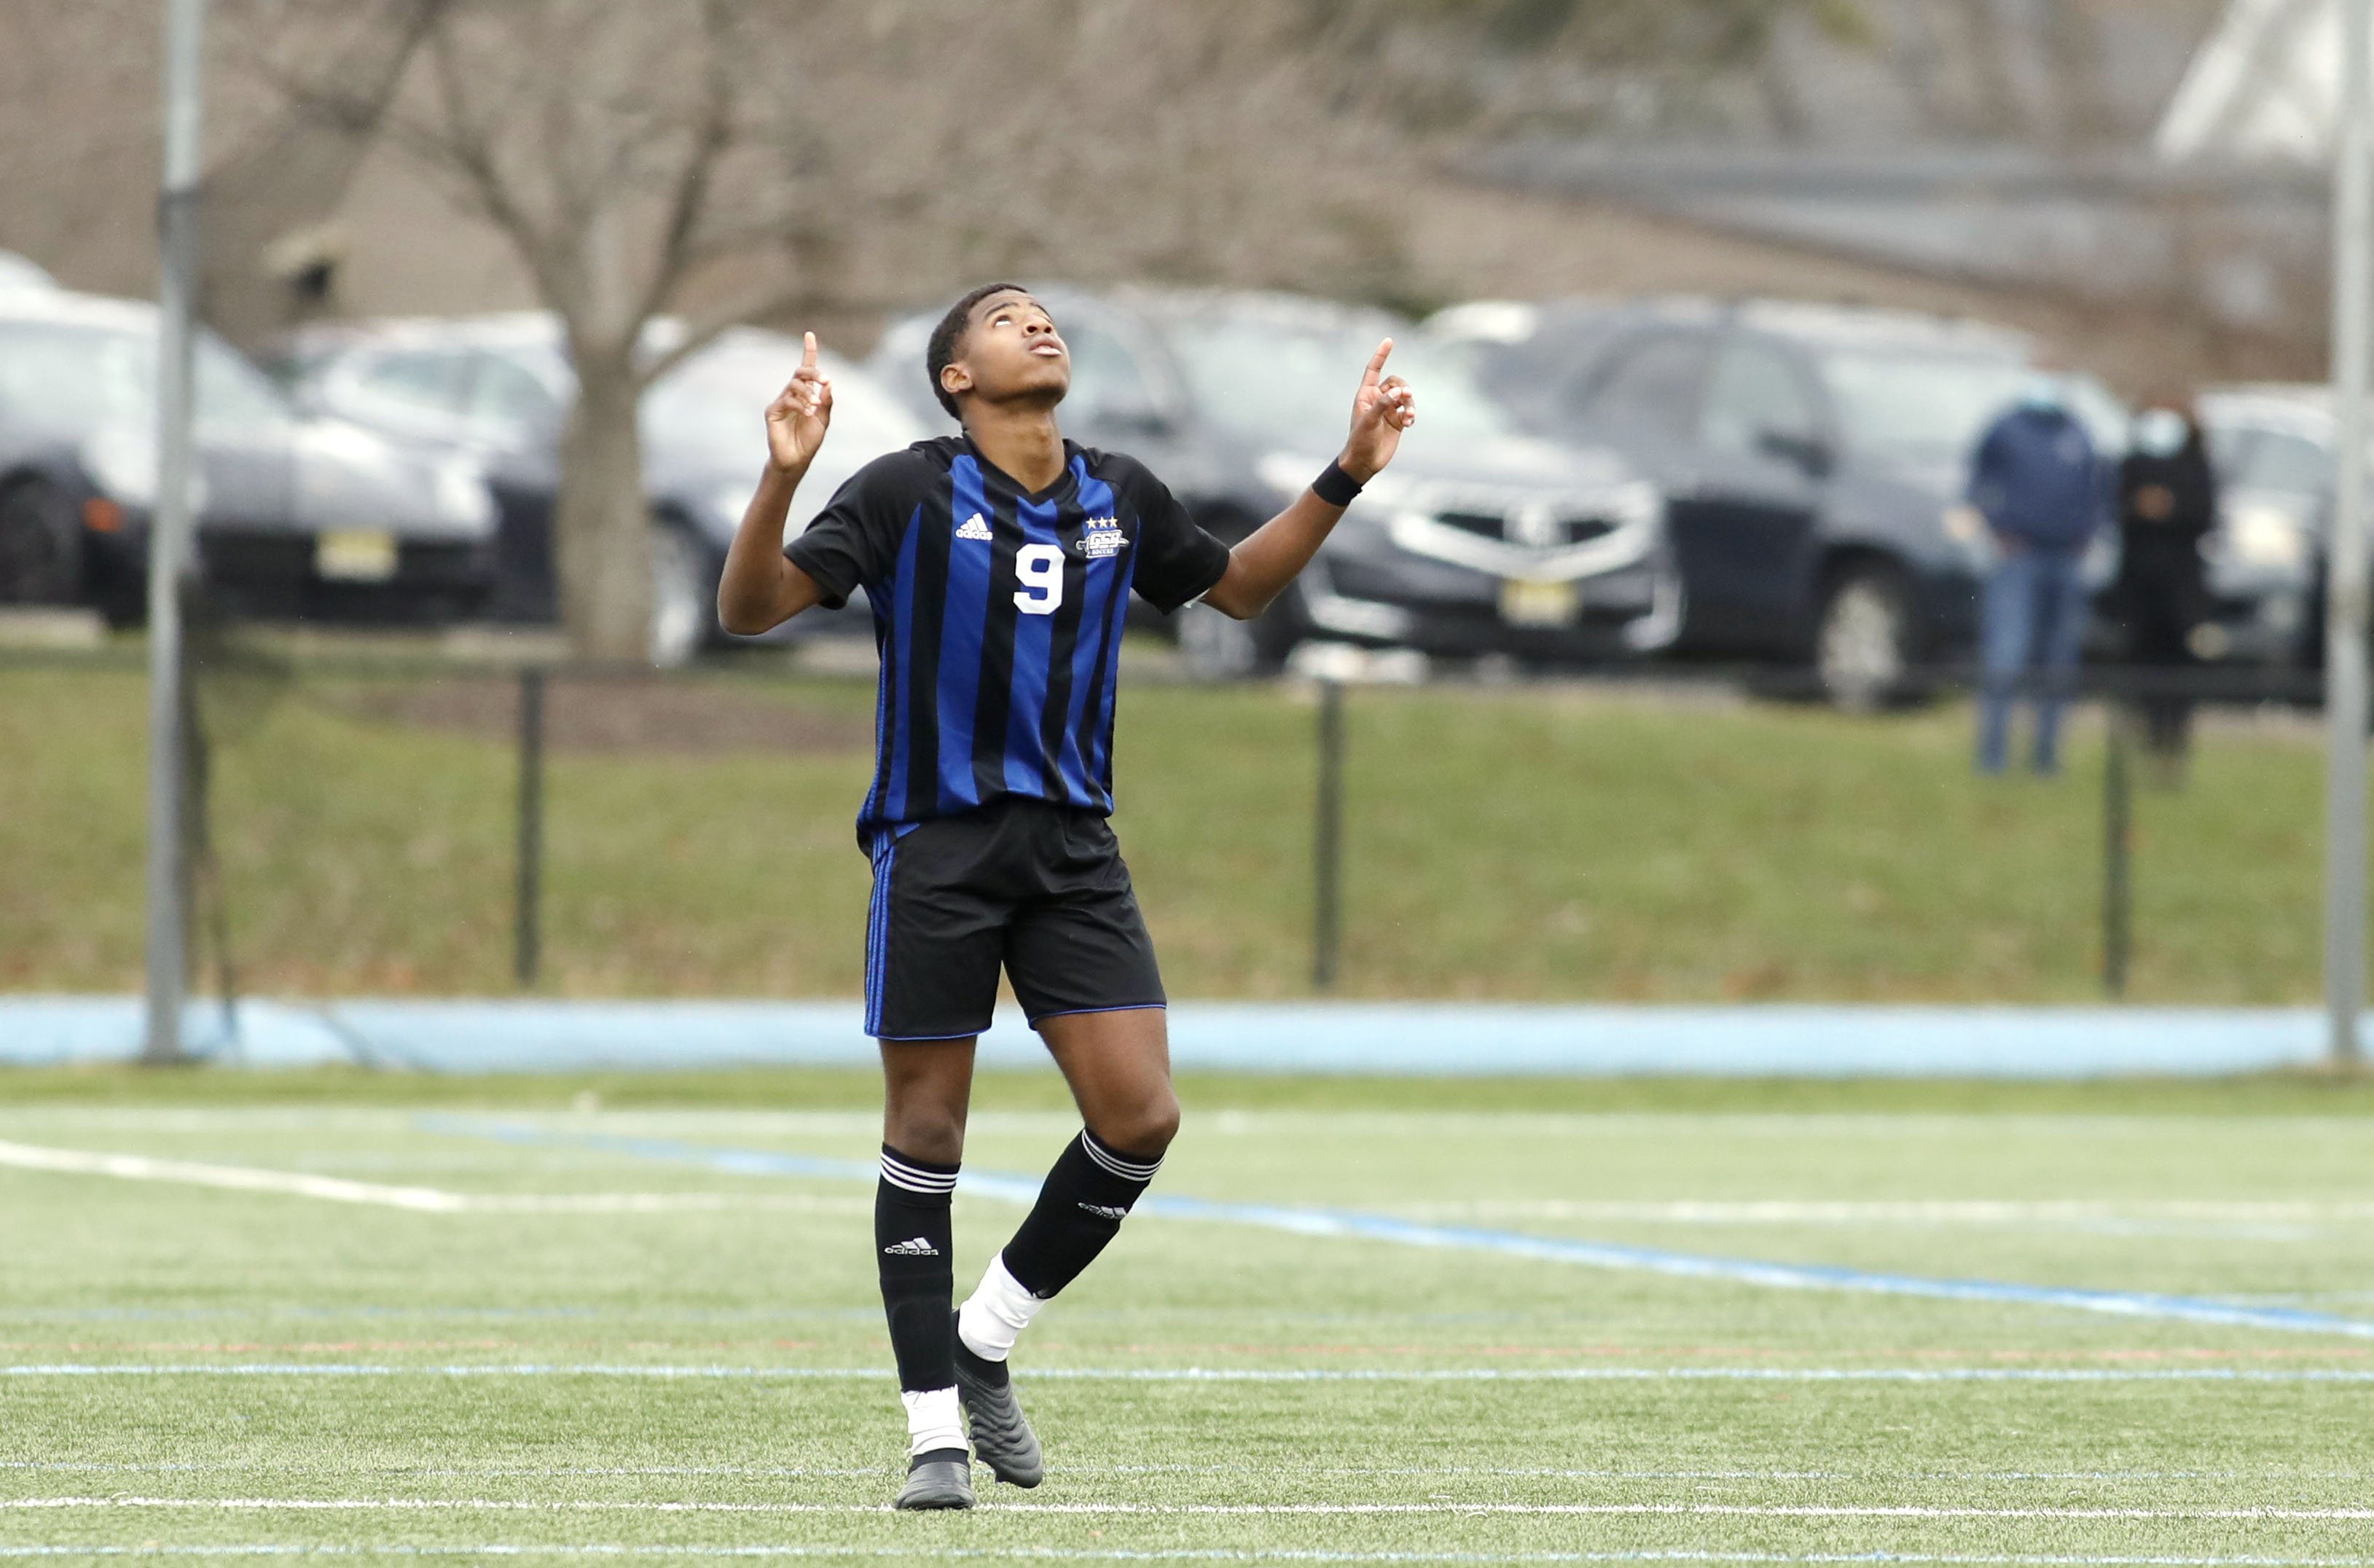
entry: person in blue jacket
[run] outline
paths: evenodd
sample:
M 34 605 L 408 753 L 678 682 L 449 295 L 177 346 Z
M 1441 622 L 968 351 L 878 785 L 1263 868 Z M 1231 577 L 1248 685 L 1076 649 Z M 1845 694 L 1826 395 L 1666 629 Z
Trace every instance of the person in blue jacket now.
M 2058 770 L 2058 730 L 2067 685 L 2078 657 L 2089 609 L 2079 562 L 2104 513 L 2103 465 L 2084 427 L 2068 408 L 2066 380 L 2053 370 L 2033 372 L 2017 404 L 1995 420 L 1976 448 L 1968 497 L 1985 519 L 1994 542 L 1995 563 L 1984 586 L 1981 612 L 1981 683 L 1977 766 L 1983 774 L 2000 774 L 2006 765 L 2013 704 L 2026 683 L 2036 696 L 2034 771 L 2050 776 Z

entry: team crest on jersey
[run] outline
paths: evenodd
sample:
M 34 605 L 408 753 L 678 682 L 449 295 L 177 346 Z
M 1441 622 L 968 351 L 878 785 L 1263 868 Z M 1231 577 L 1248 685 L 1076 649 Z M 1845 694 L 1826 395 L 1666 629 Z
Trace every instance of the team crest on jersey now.
M 993 537 L 992 531 L 981 513 L 975 512 L 955 531 L 955 538 L 965 540 L 990 541 Z
M 1082 551 L 1085 557 L 1091 559 L 1111 557 L 1120 553 L 1126 544 L 1126 538 L 1115 517 L 1087 519 L 1082 539 Z

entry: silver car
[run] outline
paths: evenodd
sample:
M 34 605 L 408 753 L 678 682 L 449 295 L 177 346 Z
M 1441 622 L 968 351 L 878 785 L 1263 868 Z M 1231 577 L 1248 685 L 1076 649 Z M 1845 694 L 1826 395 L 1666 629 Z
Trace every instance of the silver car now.
M 349 421 L 304 413 L 225 343 L 205 334 L 195 346 L 197 570 L 217 602 L 235 613 L 266 615 L 449 617 L 473 613 L 493 583 L 495 510 L 480 465 L 463 455 L 411 452 Z M 157 496 L 157 314 L 151 304 L 56 291 L 0 292 L 0 601 L 94 604 L 118 622 L 136 621 L 145 610 L 148 532 Z
M 558 617 L 552 530 L 559 476 L 559 439 L 577 388 L 558 319 L 544 313 L 324 324 L 293 333 L 276 348 L 276 363 L 305 405 L 344 416 L 418 451 L 464 454 L 486 465 L 500 511 L 499 585 L 490 611 L 499 619 L 546 623 Z M 800 365 L 801 341 L 780 333 L 739 326 L 704 345 L 652 383 L 640 402 L 645 492 L 652 521 L 652 658 L 662 666 L 677 664 L 726 638 L 715 623 L 714 599 L 726 552 L 767 457 L 762 412 Z M 835 385 L 833 432 L 800 491 L 789 525 L 794 533 L 864 462 L 922 439 L 926 432 L 906 409 L 854 367 L 828 354 L 819 362 Z M 784 638 L 871 627 L 864 607 L 800 616 L 771 637 Z M 682 324 L 663 318 L 647 333 L 647 351 L 662 354 L 678 341 Z

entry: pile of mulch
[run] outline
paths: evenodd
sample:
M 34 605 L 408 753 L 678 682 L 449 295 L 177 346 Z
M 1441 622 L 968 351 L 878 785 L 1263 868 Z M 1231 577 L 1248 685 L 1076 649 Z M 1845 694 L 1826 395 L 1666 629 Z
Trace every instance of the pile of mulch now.
M 776 752 L 811 755 L 864 750 L 873 744 L 871 722 L 846 713 L 824 711 L 715 682 L 556 676 L 546 680 L 544 711 L 545 744 L 551 751 L 602 754 Z M 516 680 L 450 678 L 406 685 L 372 687 L 330 699 L 340 711 L 374 721 L 401 723 L 508 743 L 517 735 L 520 685 Z

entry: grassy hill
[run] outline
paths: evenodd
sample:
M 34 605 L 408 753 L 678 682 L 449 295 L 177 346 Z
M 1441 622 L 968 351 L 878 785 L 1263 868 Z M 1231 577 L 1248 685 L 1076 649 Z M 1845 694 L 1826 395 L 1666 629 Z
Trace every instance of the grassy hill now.
M 1963 708 L 1861 720 L 1809 708 L 1562 687 L 1358 690 L 1349 696 L 1344 995 L 1529 999 L 2077 1000 L 2098 995 L 2101 725 L 2083 718 L 2067 778 L 1972 779 Z M 555 690 L 547 813 L 546 988 L 571 995 L 856 995 L 867 872 L 851 828 L 870 764 L 870 682 L 717 675 Z M 247 991 L 277 994 L 499 993 L 509 989 L 514 771 L 509 685 L 452 676 L 405 682 L 312 675 L 289 684 L 210 683 L 218 837 L 233 951 Z M 1308 991 L 1314 716 L 1309 694 L 1284 687 L 1207 689 L 1138 684 L 1122 700 L 1117 825 L 1176 995 L 1281 997 Z M 2204 741 L 2190 790 L 2138 799 L 2135 998 L 2210 1003 L 2308 1000 L 2317 989 L 2321 759 L 2303 726 L 2224 723 Z M 126 990 L 139 984 L 145 685 L 136 673 L 56 668 L 0 670 L 0 988 Z

